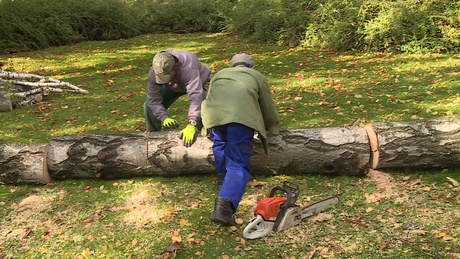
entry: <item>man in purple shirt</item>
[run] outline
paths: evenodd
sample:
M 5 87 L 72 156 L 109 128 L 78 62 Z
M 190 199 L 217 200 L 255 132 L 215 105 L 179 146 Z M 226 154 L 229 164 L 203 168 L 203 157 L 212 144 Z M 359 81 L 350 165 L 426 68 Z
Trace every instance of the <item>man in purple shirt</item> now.
M 190 102 L 188 113 L 188 121 L 187 125 L 180 133 L 180 137 L 186 147 L 190 147 L 195 141 L 198 134 L 202 127 L 201 118 L 201 102 L 205 99 L 207 90 L 211 79 L 211 71 L 204 63 L 200 62 L 196 55 L 189 52 L 170 50 L 158 52 L 154 57 L 148 76 L 148 88 L 147 99 L 144 104 L 144 115 L 148 132 L 159 131 L 162 127 L 172 129 L 180 127 L 178 121 L 169 116 L 167 109 L 181 96 L 186 94 Z

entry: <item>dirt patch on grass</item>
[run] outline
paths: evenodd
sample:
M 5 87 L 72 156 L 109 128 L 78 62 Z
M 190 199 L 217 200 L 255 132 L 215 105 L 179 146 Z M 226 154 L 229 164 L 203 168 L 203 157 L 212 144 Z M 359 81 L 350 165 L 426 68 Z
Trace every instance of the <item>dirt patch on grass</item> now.
M 143 190 L 134 193 L 127 202 L 125 206 L 112 208 L 116 211 L 119 210 L 127 210 L 128 212 L 124 217 L 124 219 L 127 223 L 132 224 L 139 226 L 144 226 L 150 223 L 155 223 L 159 222 L 170 214 L 169 210 L 159 208 L 156 202 L 156 198 L 147 191 Z
M 4 238 L 23 238 L 27 235 L 33 230 L 42 224 L 43 220 L 43 212 L 51 209 L 51 200 L 43 198 L 39 195 L 30 195 L 22 200 L 19 204 L 15 203 L 10 205 L 16 210 L 3 221 L 1 237 Z

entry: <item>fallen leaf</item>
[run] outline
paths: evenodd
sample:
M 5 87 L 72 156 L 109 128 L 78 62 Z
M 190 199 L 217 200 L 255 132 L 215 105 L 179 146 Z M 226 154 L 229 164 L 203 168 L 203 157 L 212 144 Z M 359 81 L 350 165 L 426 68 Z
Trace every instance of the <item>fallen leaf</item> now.
M 444 236 L 442 239 L 442 240 L 447 242 L 450 241 L 454 240 L 454 238 L 450 236 Z
M 181 219 L 179 223 L 180 223 L 180 226 L 191 226 L 192 224 L 185 219 Z
M 448 177 L 446 177 L 452 184 L 454 187 L 459 187 L 460 186 L 458 182 L 458 181 L 455 180 L 455 179 Z
M 91 217 L 87 219 L 80 221 L 83 223 L 90 223 L 94 221 L 94 217 Z
M 345 251 L 349 251 L 353 250 L 357 248 L 357 244 L 355 243 L 353 243 L 353 244 L 349 246 L 344 248 Z
M 315 246 L 313 246 L 311 250 L 306 254 L 304 258 L 307 259 L 309 259 L 313 258 L 313 257 L 316 252 L 317 251 Z
M 179 232 L 180 231 L 174 231 L 174 233 L 172 237 L 171 238 L 173 243 L 180 243 L 182 242 L 182 238 Z
M 178 244 L 180 243 L 175 242 L 173 243 L 164 250 L 171 253 L 172 253 L 176 251 L 181 249 L 180 245 Z
M 262 187 L 267 185 L 267 182 L 255 181 L 250 181 L 248 184 L 248 186 L 253 187 L 253 188 L 256 187 Z
M 419 230 L 415 229 L 416 230 L 410 230 L 411 235 L 412 234 L 425 235 L 426 235 L 427 231 L 423 230 Z
M 417 179 L 413 181 L 408 185 L 413 186 L 417 185 L 421 183 L 421 179 Z
M 321 222 L 331 220 L 333 216 L 332 214 L 322 213 L 317 214 L 314 218 L 313 216 L 312 221 L 317 222 Z

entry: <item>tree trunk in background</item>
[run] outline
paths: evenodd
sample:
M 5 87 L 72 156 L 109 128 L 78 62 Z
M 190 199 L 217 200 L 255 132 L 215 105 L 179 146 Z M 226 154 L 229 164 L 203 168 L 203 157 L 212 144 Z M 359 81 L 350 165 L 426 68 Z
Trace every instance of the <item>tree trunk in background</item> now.
M 370 169 L 399 168 L 440 168 L 460 166 L 460 117 L 450 117 L 430 120 L 388 123 L 376 123 L 362 128 L 357 126 L 347 127 L 283 130 L 280 135 L 269 137 L 269 156 L 265 155 L 261 143 L 256 140 L 251 163 L 252 172 L 257 175 L 296 174 L 317 174 L 365 176 Z M 212 149 L 212 141 L 205 137 L 199 137 L 196 143 L 190 148 L 185 148 L 179 138 L 179 131 L 162 131 L 150 134 L 149 138 L 141 134 L 103 135 L 72 135 L 54 138 L 45 149 L 46 145 L 11 144 L 0 144 L 0 181 L 6 183 L 34 182 L 39 183 L 47 182 L 51 180 L 85 178 L 95 179 L 100 178 L 122 178 L 144 176 L 164 176 L 169 177 L 192 174 L 210 175 L 214 173 Z
M 11 100 L 10 95 L 8 92 L 4 92 L 0 90 L 0 112 L 10 111 L 13 109 Z
M 0 112 L 11 111 L 13 108 L 10 94 L 9 89 L 13 86 L 6 80 L 0 79 Z

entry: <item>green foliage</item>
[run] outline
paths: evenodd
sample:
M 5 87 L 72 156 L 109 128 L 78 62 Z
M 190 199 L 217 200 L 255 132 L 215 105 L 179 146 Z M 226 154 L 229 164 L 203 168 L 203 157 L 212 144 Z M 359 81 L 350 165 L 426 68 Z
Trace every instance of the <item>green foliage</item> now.
M 248 42 L 265 42 L 294 47 L 330 49 L 337 51 L 350 51 L 447 52 L 460 51 L 460 1 L 442 0 L 303 0 L 296 1 L 286 0 L 165 0 L 150 1 L 140 0 L 3 0 L 0 4 L 0 53 L 23 51 L 63 45 L 89 40 L 111 40 L 136 36 L 147 33 L 157 33 L 226 32 L 234 34 Z
M 370 18 L 366 20 L 362 32 L 364 39 L 364 48 L 372 50 L 397 51 L 420 52 L 434 51 L 436 52 L 456 50 L 460 47 L 460 20 L 459 13 L 460 2 L 447 0 L 432 0 L 428 1 L 422 0 L 399 0 L 394 2 L 388 1 L 380 1 L 367 8 L 372 14 Z
M 135 36 L 140 33 L 139 27 L 128 7 L 122 0 L 71 0 L 67 1 L 49 0 L 5 0 L 0 2 L 0 48 L 2 53 L 39 49 L 54 46 L 65 45 L 85 40 L 109 40 Z
M 137 2 L 138 7 L 145 8 L 143 16 L 143 21 L 149 33 L 150 32 L 174 32 L 178 33 L 201 32 L 215 32 L 220 31 L 222 19 L 215 10 L 215 0 L 196 0 L 192 1 L 174 0 L 164 2 L 147 2 L 143 3 Z
M 358 33 L 358 29 L 362 22 L 359 15 L 360 11 L 360 3 L 363 1 L 353 0 L 315 0 L 315 7 L 311 14 L 312 20 L 305 31 L 305 37 L 301 45 L 305 47 L 324 48 L 331 48 L 338 51 L 345 50 L 352 50 L 357 48 L 360 41 L 360 37 Z
M 242 38 L 252 42 L 276 42 L 280 31 L 284 23 L 283 19 L 284 15 L 283 11 L 277 1 L 253 0 L 242 0 L 237 2 L 231 11 L 227 15 L 226 23 L 227 21 L 226 28 L 227 32 L 238 34 Z

